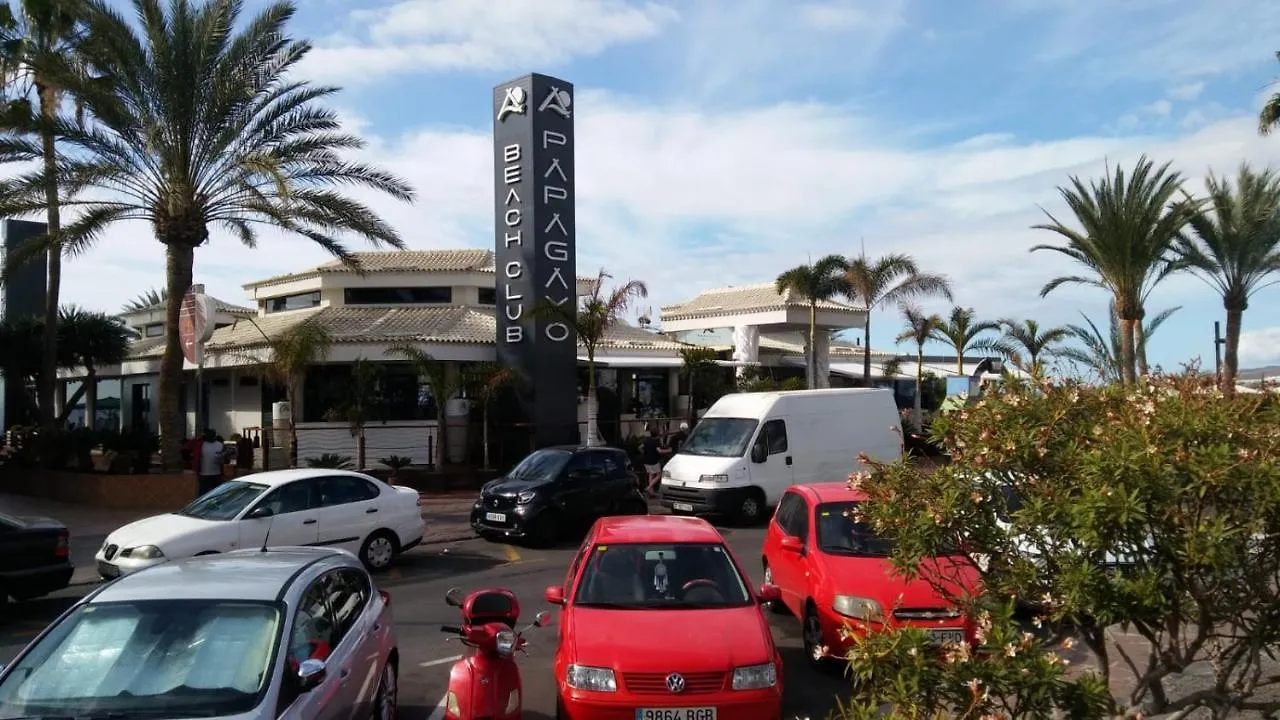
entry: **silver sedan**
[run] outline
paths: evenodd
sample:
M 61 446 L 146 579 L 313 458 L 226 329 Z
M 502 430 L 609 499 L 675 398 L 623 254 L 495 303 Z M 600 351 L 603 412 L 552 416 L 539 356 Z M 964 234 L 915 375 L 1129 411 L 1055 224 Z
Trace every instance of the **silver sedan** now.
M 86 596 L 44 631 L 0 672 L 0 720 L 36 716 L 69 717 L 115 717 L 333 720 L 357 717 L 391 720 L 396 712 L 398 651 L 388 595 L 378 590 L 361 562 L 349 552 L 325 548 L 276 548 L 266 551 L 250 550 L 171 561 L 121 578 Z

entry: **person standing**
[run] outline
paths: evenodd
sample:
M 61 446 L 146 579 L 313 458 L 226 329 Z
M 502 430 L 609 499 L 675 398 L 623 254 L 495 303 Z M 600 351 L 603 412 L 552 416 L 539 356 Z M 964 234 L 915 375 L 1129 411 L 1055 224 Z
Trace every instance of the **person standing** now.
M 224 447 L 213 430 L 209 428 L 204 430 L 202 441 L 198 445 L 194 454 L 193 465 L 197 474 L 198 486 L 198 495 L 203 495 L 217 487 L 222 481 Z
M 642 463 L 648 478 L 647 494 L 651 497 L 656 497 L 656 489 L 661 479 L 661 457 L 658 432 L 656 427 L 651 426 L 641 448 Z
M 668 445 L 672 455 L 679 453 L 681 447 L 687 438 L 689 427 L 688 422 L 682 422 L 679 426 L 679 430 L 668 437 Z

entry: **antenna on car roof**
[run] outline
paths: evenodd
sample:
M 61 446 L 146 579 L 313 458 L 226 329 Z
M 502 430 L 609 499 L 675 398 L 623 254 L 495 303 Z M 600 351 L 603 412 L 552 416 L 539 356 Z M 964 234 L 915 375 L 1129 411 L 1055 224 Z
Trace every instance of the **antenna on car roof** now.
M 274 517 L 274 513 L 268 520 L 268 525 L 260 551 L 264 553 L 268 551 L 268 546 L 270 534 L 273 525 Z

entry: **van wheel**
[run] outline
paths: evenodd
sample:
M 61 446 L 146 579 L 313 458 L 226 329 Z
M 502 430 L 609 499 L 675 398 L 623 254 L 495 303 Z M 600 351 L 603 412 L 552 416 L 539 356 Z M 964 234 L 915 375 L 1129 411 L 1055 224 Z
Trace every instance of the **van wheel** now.
M 744 494 L 738 508 L 738 517 L 740 522 L 745 525 L 758 525 L 766 514 L 765 498 L 762 492 L 754 488 Z

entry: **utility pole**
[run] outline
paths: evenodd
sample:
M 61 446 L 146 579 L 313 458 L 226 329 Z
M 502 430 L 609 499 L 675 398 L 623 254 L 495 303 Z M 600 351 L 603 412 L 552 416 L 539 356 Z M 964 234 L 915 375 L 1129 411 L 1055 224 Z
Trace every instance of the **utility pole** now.
M 1225 340 L 1221 334 L 1221 325 L 1220 321 L 1214 321 L 1214 344 L 1215 366 L 1215 376 L 1217 384 L 1221 385 L 1222 379 L 1221 365 L 1222 363 L 1222 348 L 1225 344 Z

